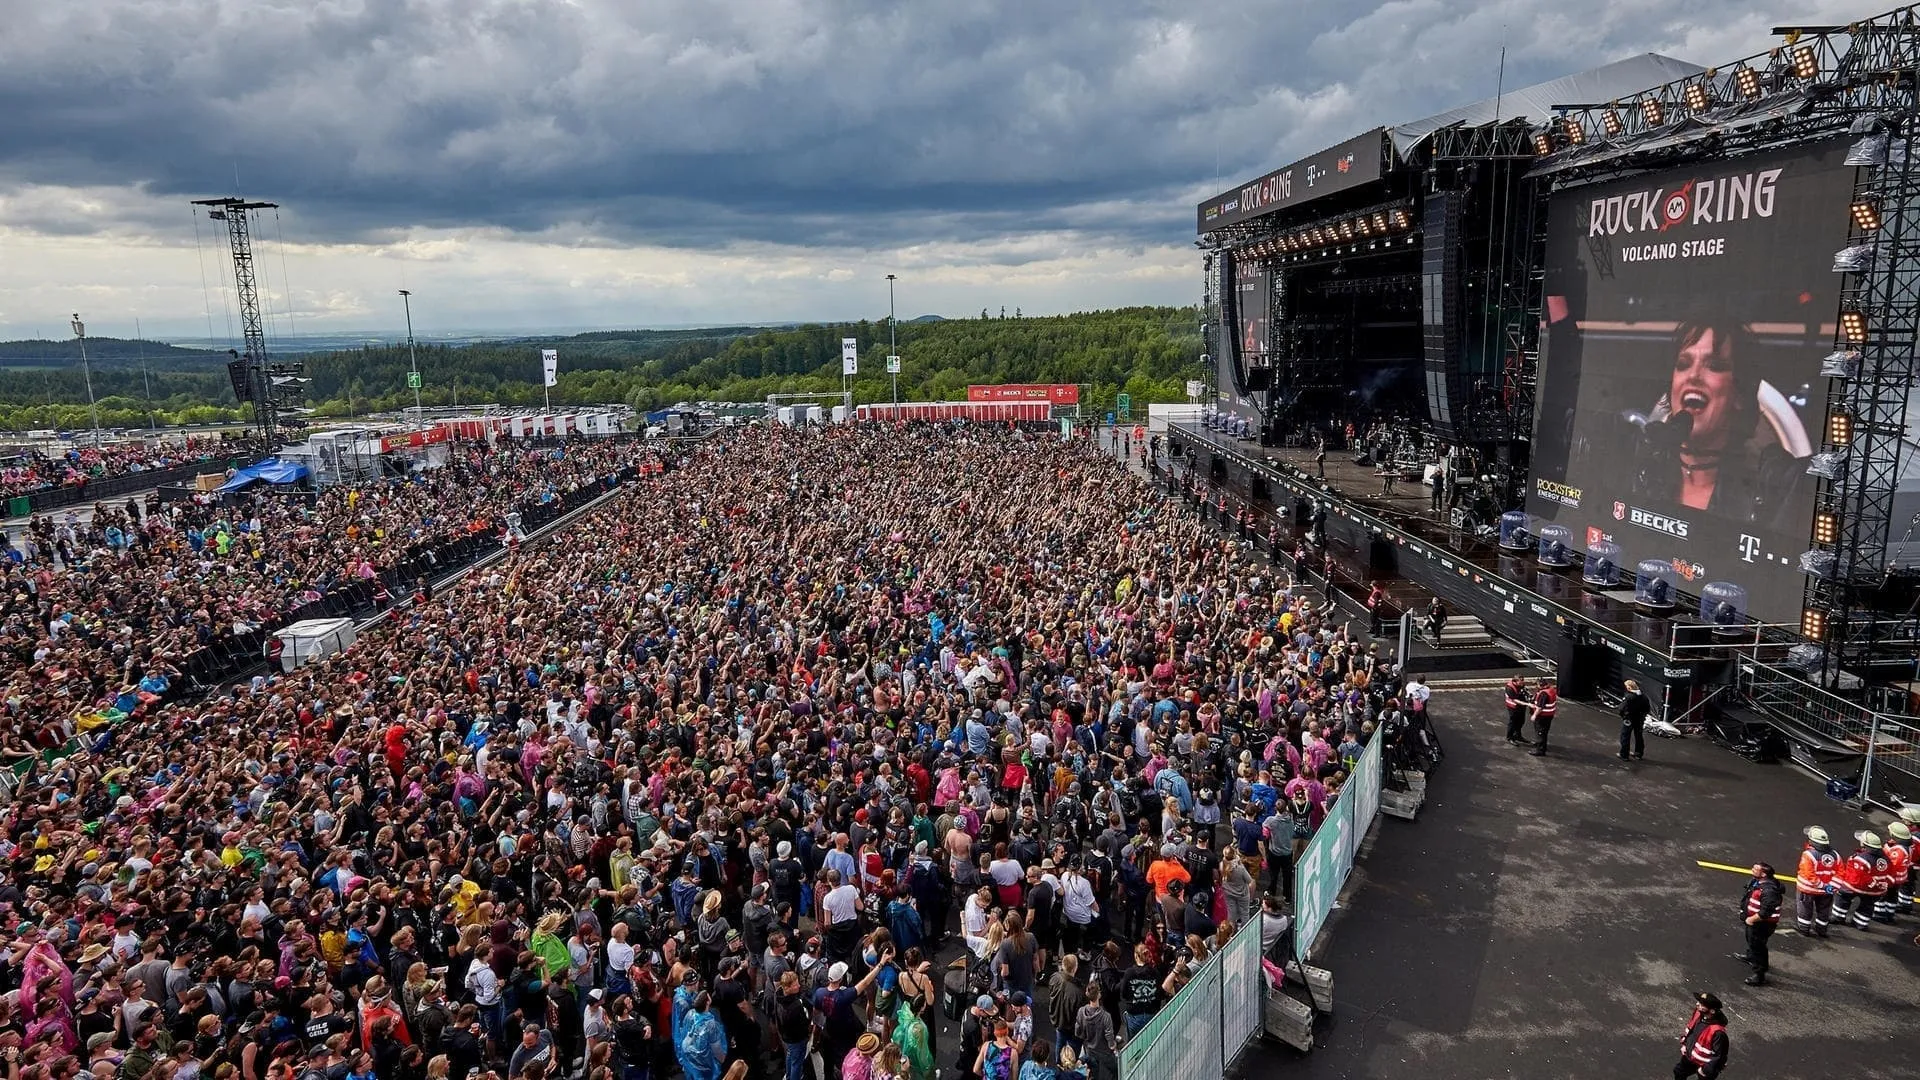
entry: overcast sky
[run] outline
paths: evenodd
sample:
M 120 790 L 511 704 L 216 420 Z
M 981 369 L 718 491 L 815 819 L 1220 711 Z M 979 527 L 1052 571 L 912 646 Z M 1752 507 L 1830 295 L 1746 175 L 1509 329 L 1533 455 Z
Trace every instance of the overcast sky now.
M 83 311 L 92 334 L 176 337 L 230 334 L 224 238 L 189 212 L 188 199 L 236 193 L 283 204 L 255 227 L 273 334 L 400 327 L 397 288 L 411 288 L 419 333 L 884 317 L 887 273 L 898 273 L 899 314 L 1047 313 L 1198 298 L 1192 206 L 1210 193 L 1362 131 L 1492 95 L 1503 36 L 1509 86 L 1525 85 L 1649 50 L 1712 65 L 1767 47 L 1772 23 L 1857 18 L 1879 9 L 1831 0 L 1721 0 L 1286 2 L 1075 0 L 572 0 L 0 0 L 0 337 L 65 335 L 68 312 Z

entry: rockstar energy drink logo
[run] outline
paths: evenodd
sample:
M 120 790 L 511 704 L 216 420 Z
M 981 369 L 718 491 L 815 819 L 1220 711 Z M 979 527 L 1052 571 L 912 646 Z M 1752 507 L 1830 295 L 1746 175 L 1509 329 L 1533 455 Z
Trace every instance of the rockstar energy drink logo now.
M 1579 508 L 1583 494 L 1583 489 L 1544 479 L 1536 479 L 1536 492 L 1546 501 L 1574 509 Z

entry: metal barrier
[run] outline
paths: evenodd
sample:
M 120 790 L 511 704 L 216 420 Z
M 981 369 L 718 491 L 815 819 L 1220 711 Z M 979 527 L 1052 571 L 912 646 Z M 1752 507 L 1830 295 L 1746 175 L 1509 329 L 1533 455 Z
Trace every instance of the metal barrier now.
M 79 485 L 65 485 L 41 489 L 22 496 L 28 504 L 28 513 L 39 513 L 68 506 L 100 501 L 160 486 L 189 482 L 202 473 L 223 472 L 239 459 L 230 460 L 223 456 L 216 456 L 173 467 L 132 472 L 90 481 Z
M 1751 655 L 1736 660 L 1734 691 L 1761 715 L 1777 721 L 1794 742 L 1796 762 L 1826 778 L 1847 778 L 1854 774 L 1853 759 L 1859 758 L 1859 798 L 1888 804 L 1920 800 L 1920 719 L 1880 711 L 1817 687 L 1784 666 Z
M 1119 1057 L 1119 1080 L 1155 1080 L 1172 1077 L 1182 1080 L 1219 1080 L 1240 1052 L 1261 1031 L 1264 990 L 1260 936 L 1261 917 L 1256 913 L 1226 944 L 1195 971 L 1186 986 L 1122 1047 Z

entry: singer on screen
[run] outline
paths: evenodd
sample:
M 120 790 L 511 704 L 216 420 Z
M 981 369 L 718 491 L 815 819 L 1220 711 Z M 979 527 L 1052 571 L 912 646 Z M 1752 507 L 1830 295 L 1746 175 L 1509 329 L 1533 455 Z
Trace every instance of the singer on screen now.
M 1793 502 L 1807 481 L 1802 460 L 1812 452 L 1805 426 L 1791 404 L 1760 372 L 1759 347 L 1749 327 L 1728 319 L 1683 320 L 1675 332 L 1668 390 L 1641 423 L 1642 433 L 1635 450 L 1634 495 L 1650 500 L 1676 504 L 1736 522 L 1767 524 Z

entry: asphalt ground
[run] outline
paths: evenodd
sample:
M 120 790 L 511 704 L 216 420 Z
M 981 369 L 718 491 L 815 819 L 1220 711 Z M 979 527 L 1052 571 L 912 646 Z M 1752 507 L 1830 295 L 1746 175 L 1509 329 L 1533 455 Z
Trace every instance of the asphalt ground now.
M 1498 690 L 1441 688 L 1431 710 L 1447 753 L 1416 823 L 1382 817 L 1315 962 L 1333 971 L 1335 1005 L 1312 1054 L 1256 1043 L 1237 1070 L 1248 1077 L 1528 1078 L 1669 1076 L 1695 991 L 1712 990 L 1724 1000 L 1730 1019 L 1730 1077 L 1920 1078 L 1920 914 L 1866 931 L 1836 930 L 1825 940 L 1798 936 L 1790 906 L 1772 943 L 1769 986 L 1747 988 L 1738 910 L 1746 875 L 1696 866 L 1699 859 L 1743 868 L 1762 858 L 1776 866 L 1789 894 L 1804 826 L 1824 824 L 1845 855 L 1856 828 L 1885 825 L 1827 800 L 1819 783 L 1788 765 L 1754 765 L 1705 741 L 1649 738 L 1645 762 L 1617 760 L 1618 720 L 1599 710 L 1563 702 L 1548 757 L 1536 758 L 1506 743 Z

